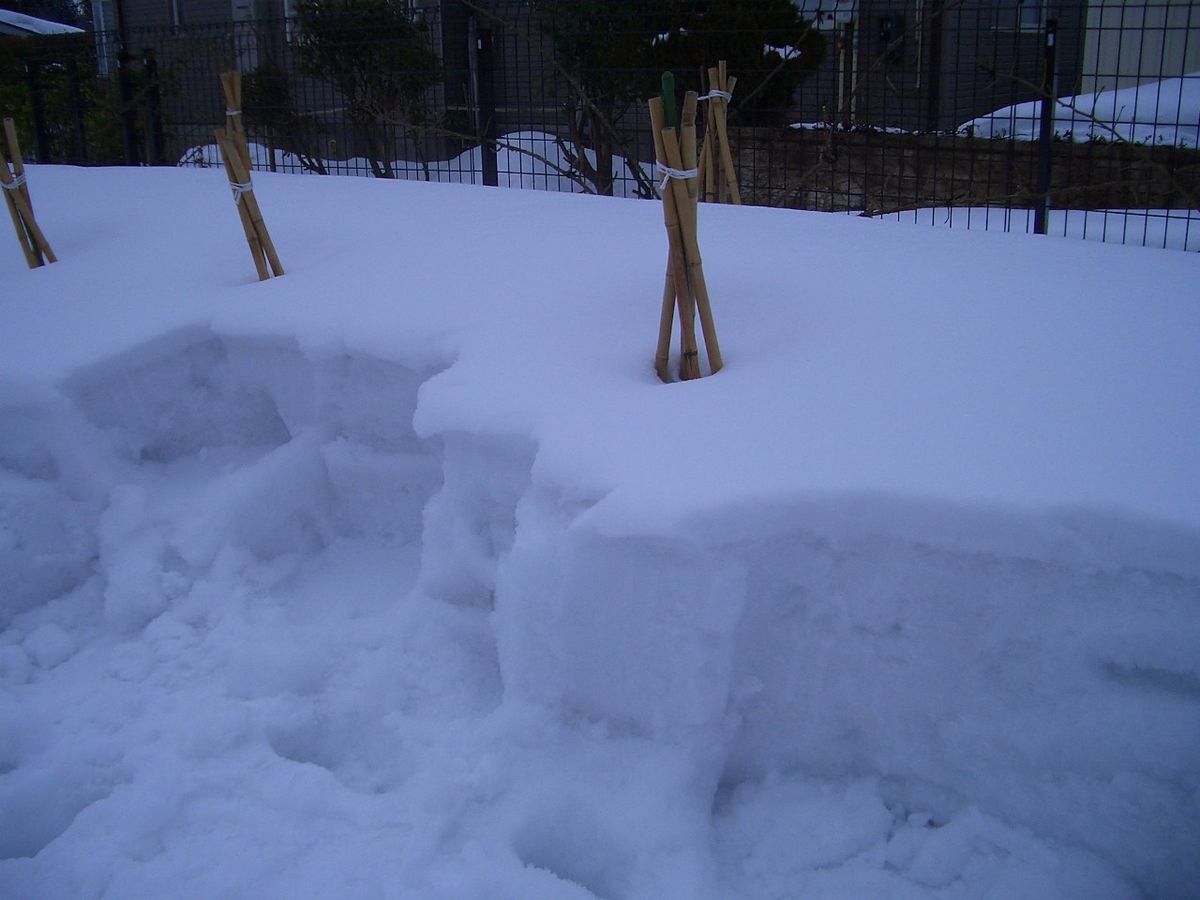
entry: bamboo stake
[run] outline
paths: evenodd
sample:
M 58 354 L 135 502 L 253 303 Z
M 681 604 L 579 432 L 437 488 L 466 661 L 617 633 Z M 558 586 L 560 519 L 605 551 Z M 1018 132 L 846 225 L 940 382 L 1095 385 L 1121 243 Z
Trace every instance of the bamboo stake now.
M 724 131 L 725 135 L 723 142 L 725 161 L 726 176 L 734 202 L 737 206 L 742 204 L 736 166 L 732 156 L 732 149 L 729 141 L 727 120 L 728 116 L 728 102 L 722 105 L 721 114 L 721 123 L 718 127 Z M 725 90 L 731 95 L 735 89 L 738 79 L 734 76 L 730 76 L 727 81 Z
M 260 281 L 266 280 L 270 277 L 263 249 L 247 207 L 241 200 L 247 194 L 235 193 L 235 203 L 243 229 Z M 214 133 L 223 161 L 227 177 L 231 185 L 243 183 L 237 177 L 232 163 L 238 154 L 235 144 L 223 129 L 216 129 Z
M 44 264 L 36 251 L 32 236 L 28 233 L 17 207 L 15 200 L 16 188 L 9 188 L 14 180 L 9 173 L 7 160 L 0 160 L 0 191 L 4 196 L 7 208 L 22 250 L 29 268 L 36 268 Z
M 706 202 L 714 199 L 708 195 L 712 193 L 713 177 L 713 106 L 709 104 L 708 111 L 704 117 L 704 139 L 700 146 L 700 162 L 696 165 L 700 172 L 697 176 L 696 184 L 701 186 L 699 192 Z M 712 79 L 709 79 L 706 94 L 713 90 Z M 701 78 L 702 82 L 707 73 L 701 70 Z
M 728 140 L 727 104 L 724 98 L 714 98 L 710 103 L 715 121 L 717 141 L 720 164 L 724 177 L 719 179 L 718 189 L 721 203 L 728 197 L 736 206 L 742 203 L 733 160 Z M 718 90 L 732 94 L 737 82 L 737 78 L 727 76 L 726 61 L 721 60 L 716 68 L 709 68 L 710 83 L 715 79 Z
M 252 184 L 252 164 L 242 114 L 242 80 L 240 71 L 233 70 L 221 73 L 220 78 L 226 102 L 226 135 L 236 152 L 232 158 L 227 158 L 227 164 L 232 170 L 232 181 L 242 184 Z M 251 189 L 238 194 L 239 205 L 245 209 L 254 232 L 275 276 L 284 275 L 284 270 L 264 221 L 256 197 Z
M 713 121 L 713 144 L 715 188 L 714 202 L 721 203 L 728 203 L 728 186 L 722 170 L 723 160 L 720 150 L 720 146 L 723 139 L 718 124 L 721 105 L 723 101 L 720 97 L 710 99 L 710 109 Z M 709 67 L 708 73 L 711 86 L 710 90 L 724 90 L 724 81 L 719 66 Z
M 680 121 L 679 140 L 684 169 L 689 170 L 697 168 L 696 135 L 696 115 L 698 103 L 698 96 L 693 90 L 686 93 Z M 688 196 L 694 206 L 697 200 L 700 181 L 698 176 L 684 181 Z
M 655 361 L 655 369 L 661 381 L 670 383 L 669 359 L 670 341 L 675 311 L 676 286 L 673 275 L 673 268 L 669 259 L 664 284 Z
M 656 358 L 656 369 L 664 381 L 669 380 L 669 349 L 674 308 L 678 307 L 681 335 L 680 378 L 686 381 L 700 376 L 694 326 L 694 314 L 688 314 L 691 303 L 691 291 L 687 279 L 687 267 L 683 252 L 683 243 L 675 195 L 676 179 L 669 179 L 663 198 L 664 224 L 667 232 L 669 257 L 668 274 L 670 288 L 664 288 L 663 306 L 660 316 L 660 327 Z M 657 159 L 660 164 L 668 165 L 662 135 L 668 131 L 674 134 L 674 129 L 666 129 L 662 98 L 653 98 L 648 102 Z
M 711 111 L 706 111 L 706 134 L 702 149 L 701 157 L 699 166 L 700 170 L 700 177 L 703 181 L 704 187 L 703 195 L 706 202 L 712 202 L 715 198 L 715 181 L 713 159 L 712 142 L 709 138 L 713 128 Z
M 30 239 L 30 244 L 40 266 L 44 257 L 47 262 L 56 263 L 57 259 L 34 216 L 31 198 L 27 184 L 24 180 L 25 170 L 21 151 L 13 120 L 5 117 L 3 124 L 6 141 L 12 162 L 14 181 L 22 182 L 15 191 L 6 189 L 6 193 L 14 193 L 19 196 L 13 198 L 14 204 L 17 208 Z
M 247 191 L 241 194 L 242 203 L 246 206 L 258 237 L 274 274 L 278 276 L 285 274 L 283 268 L 264 220 L 256 197 L 252 187 Z M 249 170 L 243 165 L 240 157 L 236 157 L 232 160 L 234 172 L 240 183 L 251 184 L 251 178 Z
M 695 343 L 696 286 L 693 280 L 692 257 L 689 253 L 689 238 L 688 227 L 688 216 L 695 222 L 695 210 L 698 197 L 698 177 L 683 179 L 670 179 L 674 192 L 682 241 L 682 260 L 686 268 L 689 290 L 686 307 L 681 303 L 681 313 L 686 312 L 688 323 L 687 334 L 691 335 L 691 347 L 680 347 L 685 359 L 694 364 L 694 378 L 701 377 L 698 349 Z M 680 126 L 677 140 L 680 146 L 691 149 L 681 152 L 682 165 L 671 164 L 673 168 L 691 171 L 697 166 L 695 121 L 697 105 L 697 94 L 692 91 L 686 93 L 680 117 Z M 670 161 L 671 152 L 664 136 L 664 145 Z M 688 366 L 689 371 L 693 371 L 693 366 Z M 674 134 L 674 129 L 668 129 Z
M 708 353 L 709 372 L 719 372 L 722 366 L 720 342 L 716 338 L 716 325 L 713 321 L 713 308 L 708 299 L 708 285 L 705 280 L 700 254 L 700 212 L 695 206 L 700 200 L 700 178 L 691 178 L 683 182 L 688 188 L 688 201 L 683 218 L 684 242 L 684 251 L 689 263 L 689 280 L 695 299 L 694 307 L 700 314 L 700 327 L 704 335 L 704 348 Z M 696 169 L 696 91 L 688 91 L 684 98 L 683 113 L 679 128 L 680 154 L 684 169 Z M 667 154 L 670 158 L 671 149 L 668 143 Z
M 687 187 L 682 187 L 683 198 L 678 191 L 676 197 L 679 208 L 680 227 L 688 269 L 688 279 L 695 296 L 695 306 L 698 311 L 704 336 L 711 372 L 715 374 L 724 366 L 717 337 L 699 249 L 696 205 L 686 196 Z M 684 159 L 681 153 L 678 139 L 672 129 L 664 129 L 663 138 L 668 164 L 673 168 L 684 168 Z M 694 159 L 694 143 L 690 153 Z
M 7 117 L 3 120 L 3 128 L 7 147 L 12 166 L 12 179 L 4 178 L 5 185 L 11 185 L 5 189 L 7 203 L 26 256 L 27 262 L 31 268 L 44 265 L 44 259 L 39 246 L 17 208 L 16 197 L 9 194 L 19 194 L 24 197 L 25 205 L 32 212 L 31 199 L 27 188 L 22 179 L 24 173 L 23 158 L 20 151 L 13 120 Z M 8 164 L 6 160 L 3 164 L 4 176 L 8 176 Z M 0 160 L 4 156 L 0 152 Z
M 220 78 L 226 102 L 226 131 L 232 138 L 247 172 L 252 169 L 248 143 L 244 127 L 242 108 L 242 81 L 240 71 L 233 70 L 221 73 Z

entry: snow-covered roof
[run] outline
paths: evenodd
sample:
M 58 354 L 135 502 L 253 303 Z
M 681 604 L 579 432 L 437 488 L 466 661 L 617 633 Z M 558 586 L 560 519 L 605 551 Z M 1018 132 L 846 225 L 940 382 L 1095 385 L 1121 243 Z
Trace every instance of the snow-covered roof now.
M 73 33 L 82 33 L 83 29 L 69 25 L 22 14 L 14 11 L 0 9 L 0 34 L 23 35 L 43 35 Z

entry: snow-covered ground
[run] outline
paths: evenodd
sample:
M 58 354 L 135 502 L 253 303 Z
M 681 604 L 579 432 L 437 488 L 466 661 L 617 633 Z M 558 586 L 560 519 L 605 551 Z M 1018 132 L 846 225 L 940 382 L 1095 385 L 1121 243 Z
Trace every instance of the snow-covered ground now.
M 1050 209 L 1047 220 L 1047 234 L 1087 240 L 1177 250 L 1200 251 L 1200 210 L 1167 209 L 1074 210 Z M 1003 207 L 926 207 L 881 215 L 880 219 L 942 227 L 1027 234 L 1035 234 L 1036 212 L 1031 209 L 1010 209 Z
M 786 898 L 1190 898 L 1200 894 L 1200 266 L 1196 255 L 1009 234 L 940 230 L 781 210 L 704 206 L 700 234 L 727 369 L 695 383 L 660 385 L 651 365 L 666 247 L 657 203 L 453 185 L 256 175 L 259 196 L 288 275 L 258 284 L 219 171 L 33 168 L 29 184 L 60 263 L 28 272 L 13 240 L 0 244 L 0 897 Z

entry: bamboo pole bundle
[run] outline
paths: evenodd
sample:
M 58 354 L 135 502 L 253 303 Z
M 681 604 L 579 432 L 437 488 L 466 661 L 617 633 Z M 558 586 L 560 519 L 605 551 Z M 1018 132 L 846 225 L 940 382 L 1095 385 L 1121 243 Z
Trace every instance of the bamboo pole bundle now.
M 223 72 L 220 77 L 226 100 L 226 129 L 216 129 L 214 133 L 247 242 L 260 280 L 284 274 L 284 270 L 264 221 L 261 210 L 253 191 L 250 154 L 242 120 L 241 107 L 242 97 L 240 72 Z
M 24 164 L 13 120 L 5 117 L 3 124 L 8 156 L 0 149 L 0 190 L 4 195 L 7 208 L 28 266 L 32 269 L 57 260 L 33 213 L 32 203 L 27 184 Z M 8 169 L 11 158 L 12 172 Z
M 234 70 L 221 73 L 220 78 L 226 102 L 225 121 L 225 130 L 231 138 L 241 157 L 244 167 L 249 171 L 252 167 L 242 114 L 242 80 L 240 71 Z
M 708 103 L 704 144 L 699 165 L 701 175 L 705 186 L 704 197 L 707 202 L 731 202 L 737 205 L 742 204 L 736 171 L 728 139 L 727 111 L 738 78 L 727 75 L 726 61 L 720 60 L 718 66 L 707 69 L 709 89 L 707 96 Z
M 671 335 L 676 310 L 680 325 L 680 380 L 690 380 L 701 376 L 694 321 L 699 316 L 711 373 L 719 371 L 723 365 L 699 250 L 696 207 L 699 186 L 695 126 L 697 94 L 690 92 L 686 95 L 678 131 L 670 122 L 663 98 L 652 98 L 648 104 L 659 171 L 667 174 L 663 187 L 663 216 L 668 238 L 668 264 L 661 309 L 655 368 L 661 380 L 670 381 L 669 362 Z M 664 77 L 664 98 L 673 93 L 673 80 Z

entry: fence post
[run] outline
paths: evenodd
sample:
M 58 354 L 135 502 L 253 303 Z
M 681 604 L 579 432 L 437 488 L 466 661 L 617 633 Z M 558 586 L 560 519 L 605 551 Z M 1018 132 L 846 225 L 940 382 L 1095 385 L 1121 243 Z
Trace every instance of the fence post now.
M 476 96 L 476 129 L 481 145 L 482 179 L 484 185 L 498 186 L 498 162 L 494 76 L 494 43 L 493 32 L 490 26 L 478 24 L 476 19 L 472 52 L 474 64 Z
M 1053 123 L 1057 104 L 1055 71 L 1056 53 L 1057 18 L 1046 21 L 1044 40 L 1044 68 L 1041 93 L 1041 109 L 1037 179 L 1038 206 L 1035 211 L 1035 233 L 1043 236 L 1047 233 L 1050 196 L 1053 140 L 1054 132 Z
M 163 127 L 160 84 L 159 83 L 155 51 L 151 48 L 145 48 L 143 52 L 143 68 L 146 85 L 146 118 L 148 126 L 149 151 L 148 162 L 152 165 L 165 165 L 165 141 Z
M 26 63 L 26 74 L 30 100 L 30 105 L 36 157 L 38 162 L 47 163 L 51 162 L 48 134 L 46 127 L 42 87 L 40 75 L 40 61 L 30 59 Z
M 942 0 L 934 0 L 928 8 L 929 20 L 929 44 L 926 75 L 927 81 L 927 105 L 926 114 L 928 130 L 936 132 L 940 128 L 942 63 L 943 19 L 945 12 Z

